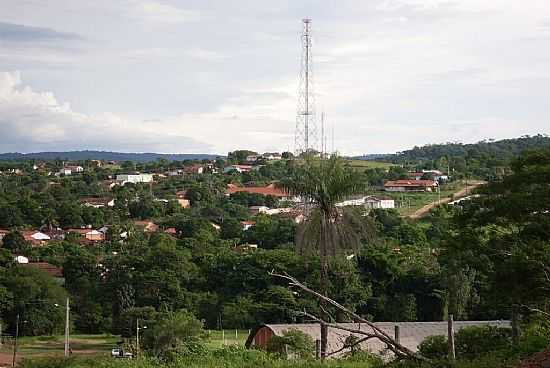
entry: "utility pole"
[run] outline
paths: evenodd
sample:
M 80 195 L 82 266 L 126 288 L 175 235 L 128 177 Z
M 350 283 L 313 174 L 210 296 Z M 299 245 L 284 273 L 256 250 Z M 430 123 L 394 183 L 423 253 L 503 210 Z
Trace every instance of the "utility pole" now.
M 137 318 L 136 321 L 136 358 L 138 357 L 139 351 L 139 329 L 140 331 L 139 324 L 139 318 Z
M 18 342 L 19 330 L 19 326 L 20 316 L 21 315 L 17 314 L 16 319 L 16 331 L 14 344 L 13 353 L 12 367 L 15 367 L 16 363 L 17 355 Z
M 139 336 L 140 330 L 145 329 L 147 329 L 147 326 L 144 326 L 140 327 L 139 324 L 139 318 L 137 318 L 136 321 L 136 358 L 137 358 L 139 353 L 140 347 L 140 343 Z
M 66 301 L 66 306 L 65 327 L 65 332 L 64 351 L 64 355 L 65 357 L 69 357 L 70 350 L 69 339 L 70 330 L 69 326 L 70 322 L 70 313 L 69 298 L 67 298 Z

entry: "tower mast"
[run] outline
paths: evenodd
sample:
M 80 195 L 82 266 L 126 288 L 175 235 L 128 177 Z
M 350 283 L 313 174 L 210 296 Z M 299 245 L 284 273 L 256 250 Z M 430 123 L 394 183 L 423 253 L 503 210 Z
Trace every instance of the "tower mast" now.
M 317 139 L 318 141 L 315 113 L 315 108 L 313 88 L 312 54 L 311 50 L 312 46 L 311 33 L 311 19 L 303 19 L 303 30 L 301 38 L 302 47 L 301 66 L 298 105 L 296 121 L 295 140 L 295 151 L 297 155 L 312 150 L 317 150 Z

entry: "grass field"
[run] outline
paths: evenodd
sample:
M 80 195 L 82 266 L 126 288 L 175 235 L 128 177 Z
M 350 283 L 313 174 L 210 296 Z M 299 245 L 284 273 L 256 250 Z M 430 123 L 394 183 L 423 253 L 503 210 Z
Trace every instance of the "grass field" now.
M 396 166 L 394 164 L 386 162 L 375 161 L 365 160 L 347 160 L 346 163 L 351 167 L 354 169 L 358 170 L 362 170 L 375 168 L 379 168 L 388 169 L 392 166 Z
M 238 345 L 243 347 L 249 334 L 249 330 L 225 330 L 222 335 L 222 331 L 216 330 L 207 330 L 208 336 L 207 344 L 209 347 L 216 348 L 222 347 L 224 345 Z
M 465 183 L 461 182 L 452 182 L 441 187 L 441 193 L 435 192 L 416 192 L 408 193 L 388 192 L 384 192 L 384 195 L 391 197 L 396 200 L 396 207 L 399 203 L 400 207 L 396 210 L 403 216 L 409 216 L 417 211 L 421 208 L 431 203 L 436 202 L 441 198 L 442 199 L 450 197 L 455 193 L 465 188 Z
M 29 358 L 53 356 L 61 356 L 64 352 L 64 335 L 56 336 L 21 337 L 18 341 L 18 361 L 24 358 Z M 116 346 L 121 341 L 121 337 L 110 335 L 72 335 L 70 341 L 71 348 L 74 355 L 86 355 L 109 356 L 112 348 Z M 250 331 L 246 330 L 225 330 L 224 332 L 216 330 L 207 330 L 207 346 L 213 349 L 221 348 L 223 346 L 229 346 L 236 345 L 243 347 Z M 9 340 L 0 346 L 0 367 L 11 365 L 13 353 L 13 341 Z

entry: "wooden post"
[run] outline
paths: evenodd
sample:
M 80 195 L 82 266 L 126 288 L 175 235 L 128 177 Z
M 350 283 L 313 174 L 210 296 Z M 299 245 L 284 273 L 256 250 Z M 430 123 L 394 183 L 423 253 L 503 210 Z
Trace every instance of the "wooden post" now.
M 400 329 L 399 325 L 395 325 L 394 328 L 394 338 L 395 340 L 399 345 L 400 341 Z
M 455 348 L 454 333 L 454 318 L 453 314 L 449 314 L 448 319 L 448 351 L 449 359 L 451 360 L 455 360 L 456 358 Z
M 222 346 L 225 346 L 225 333 L 223 329 L 222 330 Z
M 17 347 L 18 342 L 19 330 L 19 322 L 20 318 L 19 314 L 17 314 L 16 319 L 16 331 L 14 344 L 13 353 L 12 367 L 15 367 L 17 358 L 17 351 L 18 345 Z
M 320 359 L 321 355 L 321 341 L 320 339 L 316 339 L 315 342 L 315 353 L 316 359 Z

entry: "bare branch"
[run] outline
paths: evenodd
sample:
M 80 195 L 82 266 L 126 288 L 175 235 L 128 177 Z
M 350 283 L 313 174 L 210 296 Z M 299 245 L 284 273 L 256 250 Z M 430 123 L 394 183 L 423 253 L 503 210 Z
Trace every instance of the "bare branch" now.
M 273 271 L 268 273 L 272 276 L 278 277 L 288 281 L 290 286 L 295 286 L 314 296 L 318 299 L 331 305 L 342 311 L 352 317 L 354 321 L 366 324 L 374 331 L 370 333 L 336 324 L 327 322 L 319 318 L 304 311 L 303 314 L 312 319 L 329 327 L 350 332 L 369 337 L 372 335 L 372 338 L 377 338 L 387 345 L 389 349 L 399 357 L 406 357 L 429 362 L 429 360 L 422 356 L 412 351 L 399 343 L 392 337 L 373 323 L 358 315 L 334 300 L 311 289 L 295 278 L 286 273 L 280 274 Z

